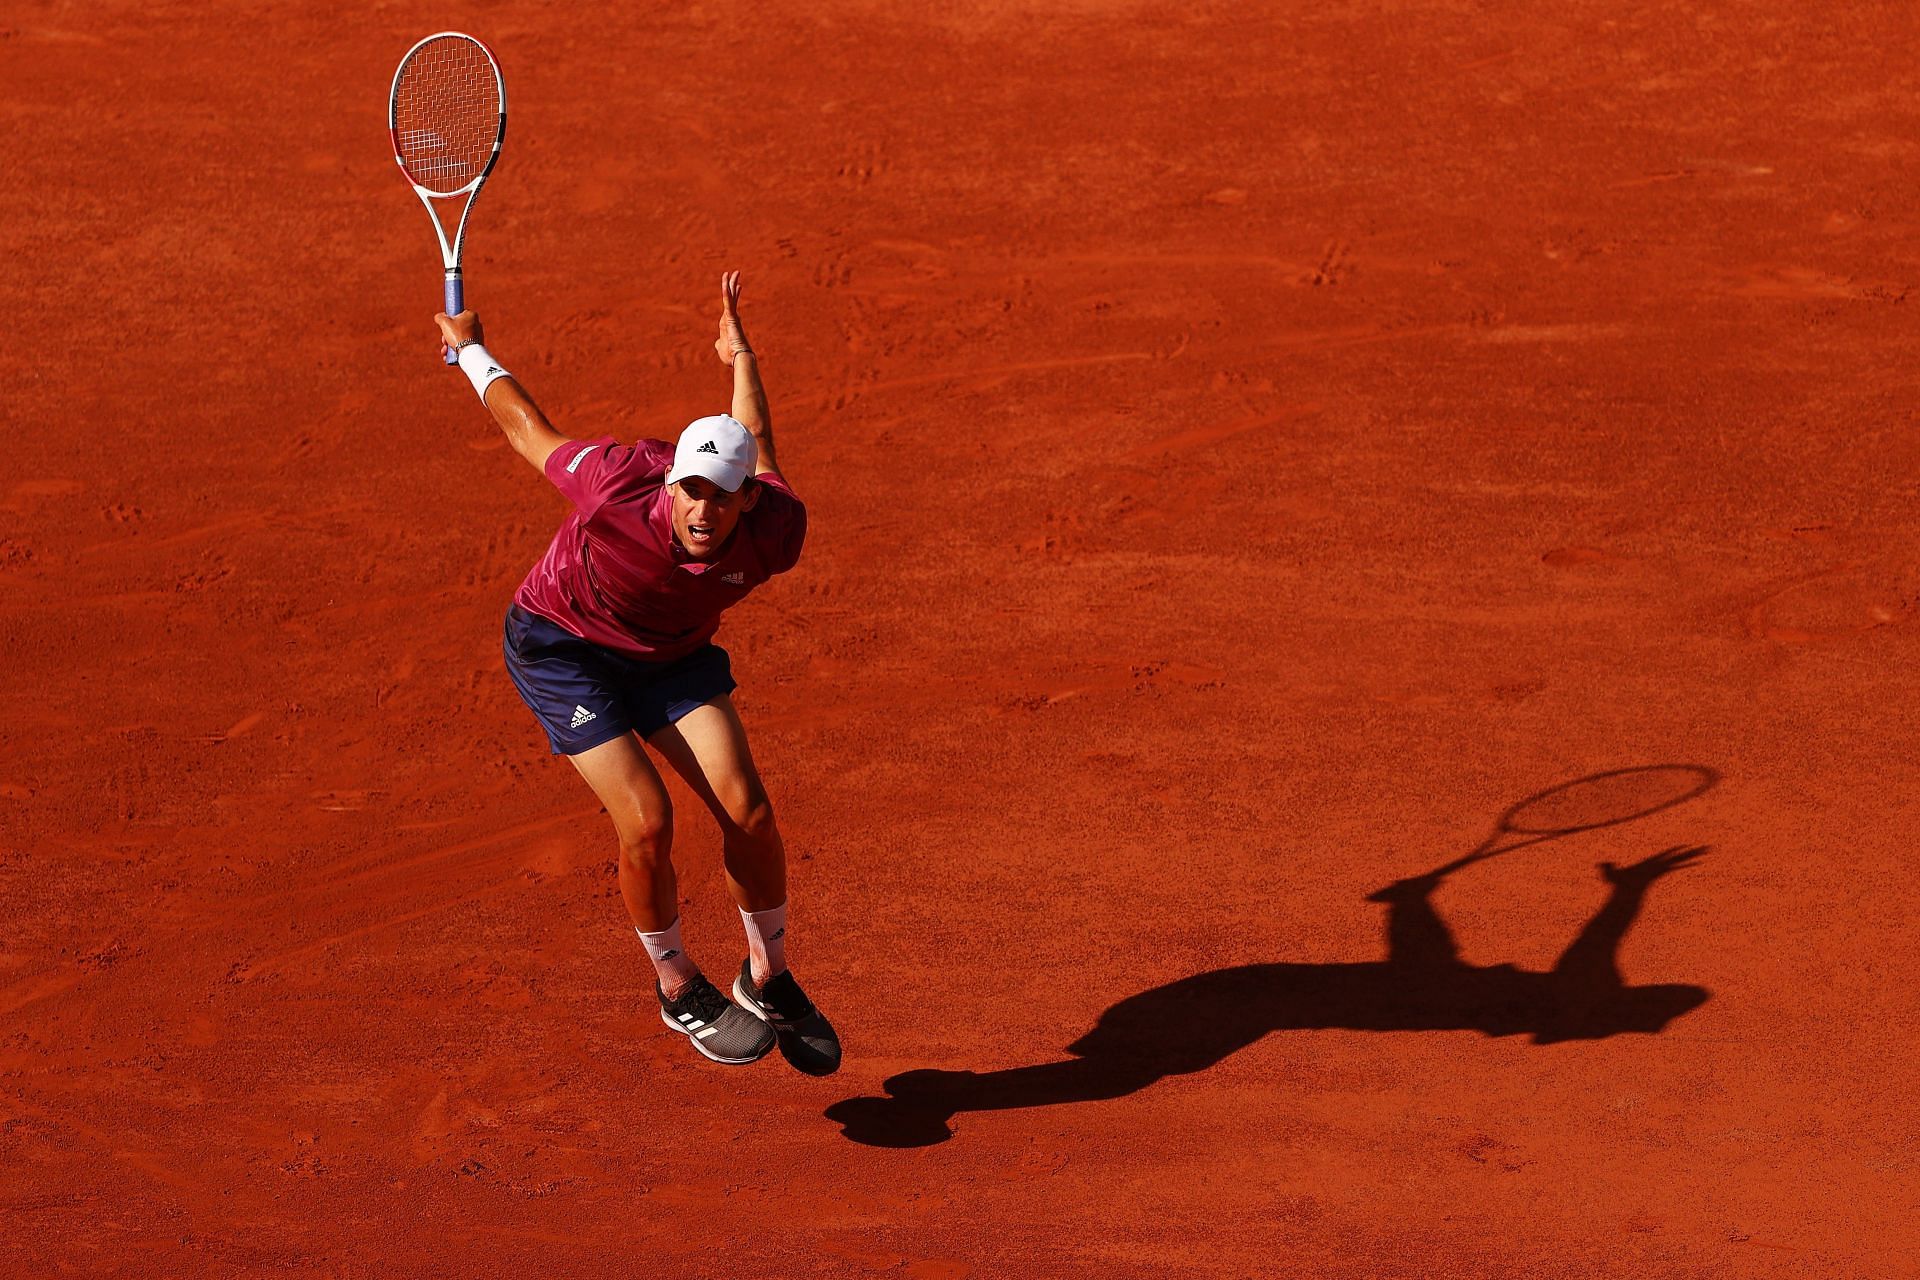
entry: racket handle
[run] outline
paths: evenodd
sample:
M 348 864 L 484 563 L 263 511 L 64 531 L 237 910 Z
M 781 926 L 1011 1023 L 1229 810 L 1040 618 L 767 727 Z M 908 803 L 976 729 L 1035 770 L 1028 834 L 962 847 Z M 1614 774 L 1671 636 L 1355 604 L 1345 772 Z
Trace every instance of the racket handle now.
M 460 271 L 456 268 L 447 272 L 445 279 L 444 290 L 445 313 L 450 317 L 464 310 L 463 281 Z M 450 349 L 446 354 L 445 361 L 447 365 L 454 365 L 458 363 L 457 355 Z

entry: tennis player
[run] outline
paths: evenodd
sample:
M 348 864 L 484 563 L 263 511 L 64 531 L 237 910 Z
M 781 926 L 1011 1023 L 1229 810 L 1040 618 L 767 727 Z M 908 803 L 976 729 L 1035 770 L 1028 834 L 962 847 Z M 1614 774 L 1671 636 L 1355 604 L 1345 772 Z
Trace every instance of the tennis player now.
M 725 1064 L 753 1063 L 777 1044 L 790 1065 L 811 1075 L 836 1071 L 842 1052 L 833 1028 L 802 991 L 785 962 L 788 907 L 784 845 L 735 706 L 728 654 L 712 642 L 722 614 L 768 579 L 795 566 L 806 532 L 806 510 L 778 469 L 765 391 L 738 314 L 739 272 L 724 275 L 716 352 L 732 378 L 731 412 L 693 421 L 674 445 L 649 438 L 624 446 L 607 437 L 579 441 L 557 433 L 528 394 L 485 348 L 480 320 L 472 311 L 436 315 L 444 351 L 452 351 L 511 446 L 574 504 L 544 556 L 522 582 L 505 621 L 507 671 L 558 753 L 567 756 L 612 817 L 620 848 L 619 883 L 628 914 L 654 967 L 661 1018 L 707 1058 Z M 728 885 L 742 917 L 748 952 L 728 1000 L 691 961 L 682 940 L 672 848 L 673 816 L 669 796 L 642 741 L 678 772 L 720 823 Z

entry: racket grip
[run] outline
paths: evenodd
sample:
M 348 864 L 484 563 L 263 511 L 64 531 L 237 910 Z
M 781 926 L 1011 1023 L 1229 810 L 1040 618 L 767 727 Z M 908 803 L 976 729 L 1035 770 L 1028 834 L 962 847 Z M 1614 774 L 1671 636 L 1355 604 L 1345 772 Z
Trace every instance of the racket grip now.
M 447 272 L 444 287 L 445 313 L 449 316 L 457 315 L 464 307 L 463 276 L 456 270 Z M 452 350 L 448 350 L 445 357 L 445 364 L 454 365 L 458 363 L 458 357 Z

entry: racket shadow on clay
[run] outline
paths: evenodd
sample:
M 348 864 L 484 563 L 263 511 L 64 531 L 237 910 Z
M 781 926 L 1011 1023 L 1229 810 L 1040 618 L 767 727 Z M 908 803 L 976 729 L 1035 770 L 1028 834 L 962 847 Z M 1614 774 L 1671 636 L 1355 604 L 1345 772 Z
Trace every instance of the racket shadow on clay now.
M 1705 987 L 1675 984 L 1627 985 L 1617 967 L 1618 950 L 1655 881 L 1696 863 L 1708 850 L 1703 846 L 1676 846 L 1626 865 L 1599 864 L 1608 897 L 1548 971 L 1536 973 L 1505 964 L 1482 967 L 1465 963 L 1430 897 L 1448 874 L 1473 861 L 1537 840 L 1528 837 L 1496 849 L 1492 840 L 1468 857 L 1389 885 L 1366 898 L 1386 907 L 1386 956 L 1363 962 L 1250 964 L 1201 973 L 1127 998 L 1103 1012 L 1092 1031 L 1066 1047 L 1067 1059 L 991 1072 L 916 1070 L 893 1076 L 883 1084 L 888 1096 L 847 1098 L 825 1111 L 851 1141 L 881 1147 L 918 1147 L 945 1141 L 955 1114 L 1106 1100 L 1133 1094 L 1169 1076 L 1202 1072 L 1273 1032 L 1339 1029 L 1372 1031 L 1475 1031 L 1488 1036 L 1526 1035 L 1540 1045 L 1658 1032 L 1710 998 Z M 1548 790 L 1509 811 L 1501 827 L 1516 813 L 1595 779 L 1615 788 L 1629 771 L 1617 771 Z M 1667 807 L 1703 793 L 1718 776 L 1694 766 L 1683 767 L 1699 784 Z M 1569 827 L 1565 834 L 1627 819 Z

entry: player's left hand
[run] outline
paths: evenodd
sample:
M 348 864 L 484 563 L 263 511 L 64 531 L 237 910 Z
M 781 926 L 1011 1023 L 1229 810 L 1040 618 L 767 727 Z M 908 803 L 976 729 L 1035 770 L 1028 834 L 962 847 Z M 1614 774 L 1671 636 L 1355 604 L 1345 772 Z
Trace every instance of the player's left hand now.
M 747 341 L 737 310 L 740 293 L 740 272 L 732 271 L 724 274 L 721 281 L 722 295 L 722 309 L 719 321 L 719 334 L 715 342 L 716 353 L 723 364 L 732 367 L 735 354 L 750 353 L 751 349 Z
M 1603 877 L 1609 884 L 1631 888 L 1644 888 L 1660 877 L 1690 865 L 1709 851 L 1707 846 L 1675 846 L 1635 863 L 1621 866 L 1611 862 L 1603 862 L 1598 865 Z
M 465 343 L 479 343 L 484 341 L 481 323 L 476 313 L 471 310 L 463 310 L 452 316 L 439 312 L 434 318 L 440 332 L 442 359 L 450 351 Z

